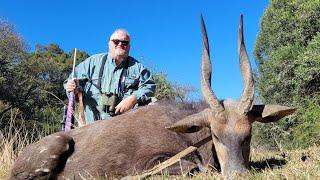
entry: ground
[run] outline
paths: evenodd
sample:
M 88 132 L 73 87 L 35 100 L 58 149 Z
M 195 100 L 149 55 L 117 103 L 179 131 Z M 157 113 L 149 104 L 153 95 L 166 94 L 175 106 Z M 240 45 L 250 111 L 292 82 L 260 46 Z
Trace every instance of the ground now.
M 236 179 L 307 179 L 320 179 L 320 147 L 315 145 L 307 149 L 291 150 L 283 150 L 283 152 L 277 151 L 270 151 L 253 148 L 251 150 L 251 169 L 249 173 L 244 175 L 236 175 Z M 16 135 L 13 137 L 1 139 L 0 154 L 0 179 L 8 179 L 10 168 L 22 147 L 28 144 L 21 135 Z M 193 180 L 202 179 L 222 179 L 221 173 L 215 172 L 211 172 L 195 174 L 191 177 L 177 176 L 170 176 L 164 172 L 162 175 L 150 177 L 148 179 L 162 180 L 165 179 L 195 179 Z M 102 179 L 100 178 L 87 176 L 86 179 Z M 12 151 L 15 146 L 16 152 Z M 109 178 L 101 178 L 104 179 L 111 179 Z

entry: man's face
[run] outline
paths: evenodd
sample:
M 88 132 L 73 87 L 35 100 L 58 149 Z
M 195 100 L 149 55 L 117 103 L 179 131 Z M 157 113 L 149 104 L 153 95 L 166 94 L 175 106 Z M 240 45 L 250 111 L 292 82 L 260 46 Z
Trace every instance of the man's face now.
M 130 39 L 127 35 L 127 34 L 121 31 L 119 31 L 112 35 L 109 42 L 109 53 L 112 57 L 112 58 L 116 60 L 117 63 L 120 63 L 128 57 L 130 48 Z

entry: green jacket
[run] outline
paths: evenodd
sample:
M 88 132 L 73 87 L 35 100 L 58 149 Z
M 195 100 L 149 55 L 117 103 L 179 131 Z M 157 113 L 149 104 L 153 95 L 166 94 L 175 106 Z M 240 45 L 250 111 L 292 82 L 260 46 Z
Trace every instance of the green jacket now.
M 102 65 L 102 57 L 107 56 L 101 81 L 101 89 L 102 93 L 114 93 L 119 94 L 118 90 L 120 77 L 125 65 L 125 61 L 117 66 L 114 60 L 107 53 L 103 53 L 94 55 L 88 58 L 77 66 L 75 70 L 75 78 L 81 79 L 86 77 L 89 81 L 82 87 L 83 91 L 83 97 L 85 113 L 86 123 L 88 124 L 100 119 L 106 119 L 110 117 L 110 115 L 100 109 L 101 99 L 101 93 L 99 89 L 92 84 L 98 84 L 99 76 L 99 72 Z M 150 101 L 155 91 L 156 86 L 151 74 L 142 64 L 132 57 L 129 56 L 127 60 L 128 62 L 128 67 L 127 71 L 125 75 L 125 81 L 124 83 L 125 87 L 123 92 L 124 94 L 123 99 L 131 95 L 135 95 L 139 104 L 144 104 Z M 71 74 L 68 79 L 63 83 L 65 88 L 67 80 L 71 78 Z

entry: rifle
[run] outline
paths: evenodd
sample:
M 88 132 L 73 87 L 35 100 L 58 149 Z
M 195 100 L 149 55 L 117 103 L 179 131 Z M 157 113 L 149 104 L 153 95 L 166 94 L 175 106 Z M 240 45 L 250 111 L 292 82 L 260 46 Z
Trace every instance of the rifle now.
M 74 118 L 73 113 L 74 115 L 75 101 L 75 93 L 76 92 L 73 91 L 69 92 L 68 101 L 68 105 L 66 115 L 66 119 L 64 129 L 65 132 L 67 132 L 71 130 L 72 126 L 74 123 Z M 74 58 L 73 65 L 72 76 L 72 80 L 76 79 L 74 77 L 75 66 L 76 62 L 76 56 L 77 50 L 75 47 Z
M 78 124 L 78 126 L 85 126 L 86 124 L 84 111 L 83 100 L 83 91 L 82 86 L 83 88 L 88 80 L 87 78 L 82 78 L 84 79 L 76 79 L 77 89 L 77 93 L 79 104 L 79 119 L 74 118 L 75 116 L 72 117 L 77 120 Z M 67 105 L 64 105 L 63 107 L 63 111 L 61 125 L 61 130 L 64 131 L 65 131 L 65 127 L 67 115 Z

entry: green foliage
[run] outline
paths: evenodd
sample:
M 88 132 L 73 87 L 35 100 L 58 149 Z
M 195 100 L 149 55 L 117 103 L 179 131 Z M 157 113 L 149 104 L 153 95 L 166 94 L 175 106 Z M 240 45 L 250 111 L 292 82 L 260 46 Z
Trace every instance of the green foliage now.
M 26 45 L 18 33 L 15 32 L 14 27 L 13 25 L 8 22 L 1 19 L 0 20 L 0 75 L 2 81 L 8 74 L 5 73 L 10 73 L 9 71 L 13 69 L 13 66 L 23 58 L 25 54 Z
M 257 82 L 260 94 L 265 103 L 271 103 L 292 104 L 295 92 L 295 85 L 296 83 L 294 78 L 295 76 L 295 68 L 296 64 L 294 62 L 296 58 L 300 51 L 300 46 L 293 46 L 289 45 L 280 47 L 272 52 L 267 62 L 265 62 L 260 70 L 260 75 Z M 284 93 L 286 96 L 286 98 L 283 98 Z
M 173 83 L 168 80 L 166 74 L 162 73 L 157 73 L 153 75 L 153 79 L 155 80 L 157 86 L 156 88 L 155 97 L 159 100 L 165 99 L 166 100 L 172 100 L 185 101 L 188 94 L 189 93 L 195 91 L 193 87 L 179 85 Z
M 306 48 L 305 47 L 305 51 L 300 54 L 299 55 L 297 61 L 297 66 L 295 69 L 296 90 L 296 94 L 300 97 L 300 101 L 304 101 L 301 97 L 309 96 L 311 99 L 320 95 L 320 33 L 319 31 L 308 44 Z
M 37 45 L 36 52 L 30 54 L 28 59 L 23 62 L 23 67 L 26 72 L 30 72 L 29 75 L 36 81 L 32 82 L 38 84 L 38 89 L 49 91 L 57 96 L 61 99 L 65 99 L 66 97 L 65 92 L 61 86 L 63 82 L 68 76 L 71 73 L 73 60 L 73 52 L 65 53 L 58 45 L 54 44 L 50 44 L 47 46 Z M 77 54 L 77 58 L 83 60 L 87 58 L 88 54 L 80 50 Z M 46 98 L 42 100 L 44 100 L 48 97 L 44 97 Z M 79 59 L 77 62 L 79 63 Z
M 295 44 L 303 46 L 307 45 L 310 40 L 320 31 L 320 4 L 319 0 L 307 0 L 303 1 L 299 0 L 286 1 L 280 0 L 272 0 L 269 6 L 262 17 L 260 27 L 261 29 L 256 42 L 256 46 L 254 51 L 258 66 L 259 66 L 266 62 L 269 58 L 270 53 L 282 46 L 293 45 Z
M 27 126 L 35 126 L 46 134 L 54 132 L 60 129 L 60 122 L 62 118 L 62 110 L 64 103 L 63 101 L 67 99 L 65 91 L 62 87 L 63 82 L 71 72 L 73 60 L 73 51 L 66 53 L 56 44 L 49 44 L 48 46 L 36 45 L 36 51 L 28 54 L 25 43 L 19 35 L 15 32 L 13 25 L 0 19 L 0 108 L 0 129 L 4 129 L 10 122 L 12 110 L 18 110 L 16 115 L 20 121 L 25 121 Z M 83 51 L 77 51 L 78 63 L 88 57 L 87 53 Z
M 266 103 L 278 103 L 284 105 L 295 106 L 299 108 L 296 114 L 288 118 L 283 119 L 279 123 L 266 125 L 257 125 L 259 132 L 258 136 L 270 142 L 280 142 L 291 147 L 305 147 L 314 143 L 320 143 L 313 138 L 319 137 L 320 129 L 316 122 L 319 118 L 320 106 L 320 26 L 320 0 L 308 0 L 304 1 L 296 0 L 288 1 L 272 0 L 261 20 L 261 29 L 256 42 L 255 51 L 255 56 L 259 71 L 257 82 L 260 98 Z
M 26 92 L 16 92 L 16 90 L 21 84 L 25 85 L 27 80 L 22 76 L 18 73 L 19 64 L 22 59 L 26 57 L 26 47 L 24 42 L 18 34 L 14 30 L 14 26 L 8 22 L 4 21 L 5 20 L 0 19 L 0 88 L 0 100 L 3 104 L 10 103 L 13 98 L 17 100 L 9 104 L 10 108 L 6 106 L 2 106 L 0 110 L 0 117 L 4 111 L 8 111 L 8 109 L 13 108 L 18 105 L 24 102 L 24 98 L 25 100 L 29 95 L 28 91 L 32 88 L 30 86 L 26 86 Z M 16 82 L 16 79 L 21 79 L 20 83 L 18 82 L 17 86 L 13 86 L 13 82 Z
M 65 91 L 61 85 L 71 72 L 73 60 L 73 51 L 69 53 L 65 53 L 57 44 L 49 44 L 48 46 L 36 45 L 36 51 L 29 54 L 28 58 L 21 62 L 20 74 L 27 74 L 31 84 L 37 85 L 30 96 L 23 105 L 19 107 L 26 114 L 25 119 L 31 119 L 39 123 L 40 128 L 45 131 L 53 132 L 59 130 L 62 117 L 63 100 L 67 99 Z M 77 53 L 77 58 L 86 59 L 88 56 L 87 52 L 79 51 Z M 48 123 L 49 127 L 52 130 L 48 130 Z
M 292 132 L 294 147 L 303 147 L 305 148 L 313 144 L 320 145 L 320 120 L 319 122 L 320 116 L 320 98 L 317 100 L 310 100 L 306 103 L 304 107 L 299 110 L 297 117 L 300 117 L 300 119 L 297 119 L 297 125 Z

